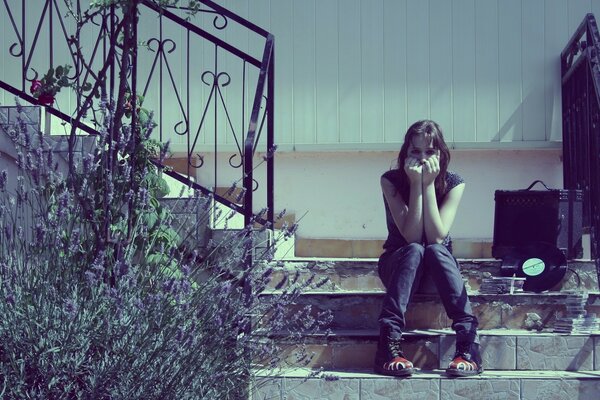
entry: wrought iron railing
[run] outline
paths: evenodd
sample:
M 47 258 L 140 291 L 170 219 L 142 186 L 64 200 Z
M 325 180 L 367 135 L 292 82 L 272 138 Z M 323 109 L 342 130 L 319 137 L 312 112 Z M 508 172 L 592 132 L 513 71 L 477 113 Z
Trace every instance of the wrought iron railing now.
M 590 229 L 592 258 L 600 259 L 600 101 L 600 34 L 593 14 L 587 14 L 561 54 L 563 133 L 563 150 L 564 186 L 568 189 L 582 189 L 584 196 L 583 226 Z
M 188 160 L 186 173 L 165 172 L 205 193 L 213 193 L 216 200 L 243 214 L 247 225 L 253 219 L 253 209 L 260 201 L 267 209 L 267 219 L 263 223 L 272 222 L 274 207 L 274 40 L 271 34 L 210 0 L 199 0 L 195 10 L 178 7 L 159 7 L 151 0 L 138 0 L 139 21 L 136 31 L 138 48 L 127 70 L 131 91 L 142 96 L 144 107 L 153 110 L 156 123 L 155 138 L 163 142 L 170 141 L 172 151 L 185 154 Z M 31 94 L 30 83 L 40 78 L 41 74 L 64 63 L 73 66 L 68 78 L 76 87 L 92 89 L 58 93 L 52 104 L 46 104 L 46 111 L 62 122 L 66 122 L 90 134 L 96 134 L 94 108 L 87 114 L 78 113 L 96 95 L 114 100 L 122 67 L 117 56 L 122 50 L 115 39 L 122 31 L 122 20 L 114 8 L 86 9 L 88 2 L 51 0 L 35 1 L 3 0 L 1 18 L 6 30 L 1 42 L 8 51 L 3 60 L 4 75 L 0 81 L 0 88 L 33 104 L 40 103 Z M 217 186 L 227 186 L 238 180 L 243 191 L 243 202 L 239 204 L 214 192 Z M 266 170 L 260 183 L 255 170 L 259 165 Z M 227 171 L 222 167 L 224 152 L 227 160 Z M 209 156 L 213 159 L 212 165 L 203 161 Z M 190 178 L 198 175 L 202 178 L 197 182 Z M 258 193 L 264 196 L 255 202 Z

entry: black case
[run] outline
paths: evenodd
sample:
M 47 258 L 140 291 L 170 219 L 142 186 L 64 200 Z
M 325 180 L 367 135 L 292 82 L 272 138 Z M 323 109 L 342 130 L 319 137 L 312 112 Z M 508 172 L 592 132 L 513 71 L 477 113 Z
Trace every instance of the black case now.
M 495 258 L 504 258 L 518 248 L 532 244 L 541 242 L 554 245 L 562 251 L 568 259 L 582 258 L 582 206 L 583 196 L 581 190 L 572 190 L 550 189 L 540 181 L 534 181 L 527 189 L 510 191 L 502 190 L 495 191 L 495 207 L 494 232 L 492 254 Z M 538 182 L 545 186 L 546 190 L 530 190 Z

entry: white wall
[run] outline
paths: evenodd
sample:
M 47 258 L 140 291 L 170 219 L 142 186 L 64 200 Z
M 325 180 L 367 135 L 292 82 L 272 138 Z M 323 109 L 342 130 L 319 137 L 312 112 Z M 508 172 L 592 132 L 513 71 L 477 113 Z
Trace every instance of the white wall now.
M 298 236 L 306 238 L 384 239 L 386 235 L 385 216 L 379 180 L 380 175 L 394 165 L 396 152 L 378 152 L 279 153 L 276 157 L 275 194 L 276 212 L 285 209 L 299 217 L 306 213 L 299 225 Z M 536 179 L 542 179 L 550 188 L 562 188 L 562 165 L 559 150 L 460 150 L 452 152 L 451 169 L 463 175 L 467 186 L 451 233 L 454 238 L 475 239 L 489 239 L 493 238 L 494 191 L 524 189 Z M 212 187 L 212 167 L 214 159 L 207 156 L 205 166 L 199 170 L 199 182 Z M 222 168 L 219 172 L 219 186 L 227 186 L 239 176 L 236 170 Z M 258 168 L 256 175 L 260 184 L 256 201 L 256 211 L 264 205 L 264 170 Z M 224 168 L 227 158 L 221 154 L 219 164 Z M 534 189 L 544 189 L 540 184 Z

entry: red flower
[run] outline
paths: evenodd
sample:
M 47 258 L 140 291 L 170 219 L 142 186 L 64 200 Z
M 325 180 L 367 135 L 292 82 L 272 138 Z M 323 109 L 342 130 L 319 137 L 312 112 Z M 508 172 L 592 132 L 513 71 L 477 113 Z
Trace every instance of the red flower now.
M 52 105 L 55 99 L 53 95 L 46 93 L 41 93 L 38 98 L 39 103 L 40 103 L 43 105 Z
M 42 82 L 39 80 L 33 80 L 30 89 L 30 91 L 32 94 L 42 88 Z

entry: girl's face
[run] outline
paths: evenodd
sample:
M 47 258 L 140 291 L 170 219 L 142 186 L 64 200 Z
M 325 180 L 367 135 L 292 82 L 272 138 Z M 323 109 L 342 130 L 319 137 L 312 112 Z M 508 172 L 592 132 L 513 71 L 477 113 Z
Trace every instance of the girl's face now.
M 422 134 L 417 134 L 419 135 L 414 136 L 408 148 L 408 152 L 407 156 L 415 159 L 421 162 L 435 156 L 439 157 L 440 153 L 439 149 L 435 148 L 431 139 L 426 137 Z

